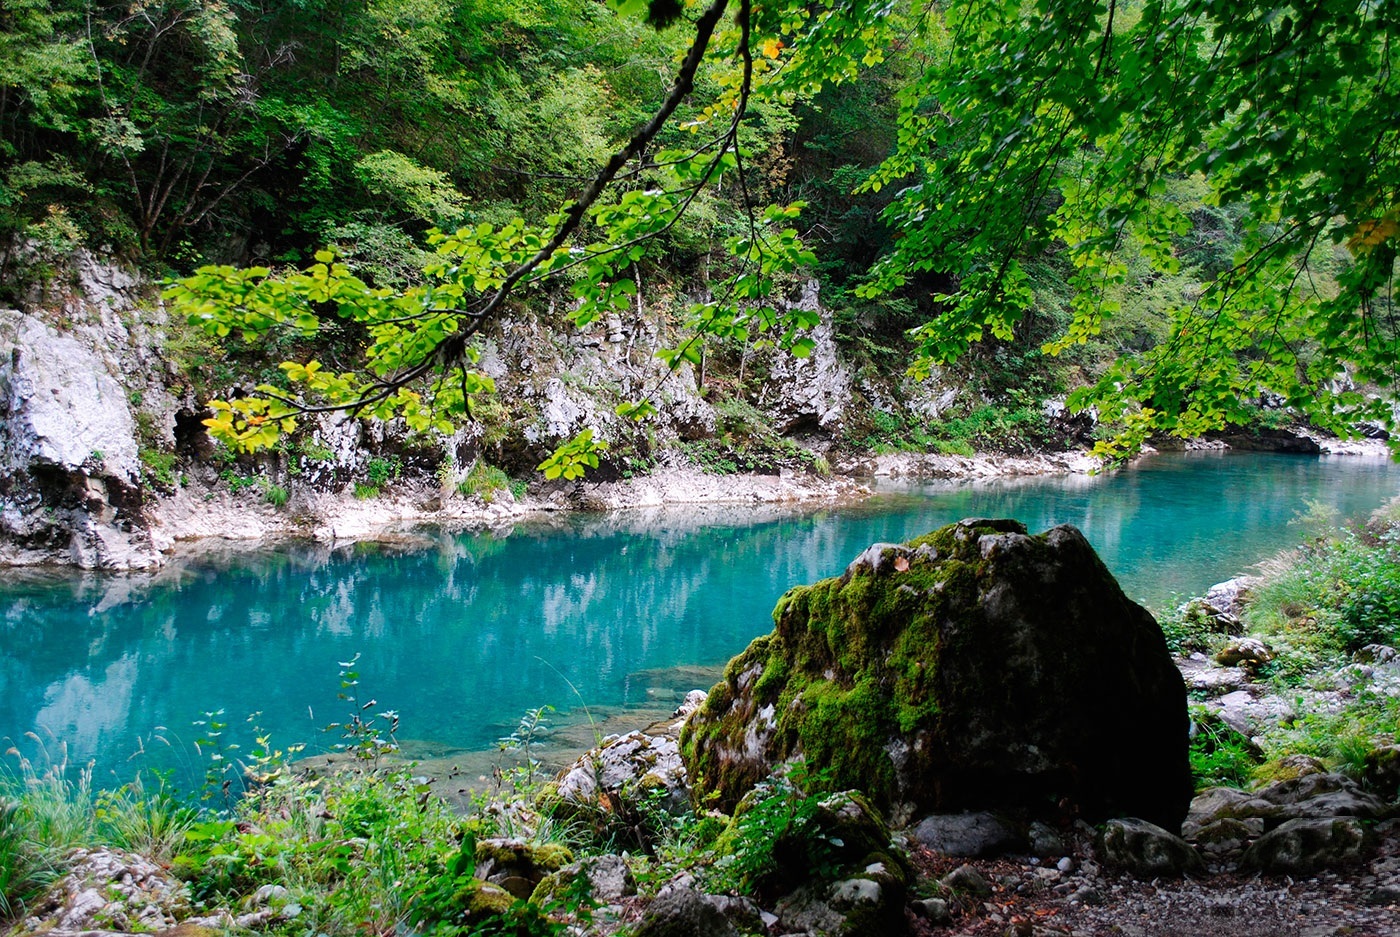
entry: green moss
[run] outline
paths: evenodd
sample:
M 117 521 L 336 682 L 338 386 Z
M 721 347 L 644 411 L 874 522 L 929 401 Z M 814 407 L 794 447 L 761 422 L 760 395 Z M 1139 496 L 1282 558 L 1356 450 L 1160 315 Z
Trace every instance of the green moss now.
M 467 919 L 473 921 L 505 914 L 511 907 L 515 900 L 511 894 L 497 885 L 479 881 L 473 881 L 453 894 L 453 903 L 462 910 Z
M 1001 654 L 999 630 L 979 616 L 980 583 L 992 558 L 982 557 L 982 536 L 1026 532 L 1014 521 L 976 520 L 947 526 L 901 546 L 888 545 L 841 576 L 787 591 L 774 608 L 775 631 L 756 640 L 726 668 L 725 677 L 681 735 L 682 751 L 698 793 L 719 791 L 727 806 L 761 778 L 761 766 L 748 757 L 734 757 L 760 709 L 772 705 L 776 725 L 765 756 L 775 763 L 800 754 L 830 770 L 829 787 L 865 789 L 884 807 L 899 795 L 888 747 L 892 738 L 925 729 L 941 733 L 939 721 L 955 702 L 988 693 L 1005 702 L 1024 690 L 1015 686 L 973 687 L 962 685 L 978 676 L 954 673 L 939 662 L 949 659 L 994 660 Z M 751 688 L 741 684 L 757 667 L 762 669 Z
M 534 848 L 533 861 L 538 868 L 553 872 L 572 862 L 574 858 L 573 853 L 566 846 L 556 843 L 545 843 Z

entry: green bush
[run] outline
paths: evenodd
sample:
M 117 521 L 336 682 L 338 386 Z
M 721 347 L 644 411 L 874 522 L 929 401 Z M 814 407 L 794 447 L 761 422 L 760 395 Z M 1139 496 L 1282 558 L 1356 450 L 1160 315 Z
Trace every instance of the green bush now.
M 173 471 L 177 458 L 175 454 L 161 451 L 153 448 L 143 447 L 138 450 L 138 457 L 144 467 L 144 474 L 148 480 L 161 490 L 167 491 L 173 491 L 176 485 L 176 479 Z
M 504 471 L 481 461 L 477 461 L 458 487 L 458 491 L 465 497 L 479 496 L 488 505 L 493 502 L 498 491 L 511 489 L 511 481 Z
M 1263 760 L 1263 752 L 1248 738 L 1226 724 L 1216 715 L 1200 706 L 1193 706 L 1191 710 L 1192 730 L 1189 751 L 1189 758 L 1197 790 L 1213 786 L 1247 786 L 1256 768 Z
M 366 475 L 369 485 L 377 489 L 382 488 L 390 479 L 398 478 L 402 471 L 402 461 L 396 457 L 388 458 L 376 457 L 369 460 L 366 467 Z
M 1256 591 L 1245 617 L 1249 625 L 1276 641 L 1299 660 L 1276 659 L 1268 672 L 1277 676 L 1300 675 L 1317 662 L 1339 662 L 1366 644 L 1394 644 L 1400 641 L 1400 543 L 1393 528 L 1370 541 L 1354 532 L 1343 532 L 1335 539 L 1321 538 L 1298 552 Z

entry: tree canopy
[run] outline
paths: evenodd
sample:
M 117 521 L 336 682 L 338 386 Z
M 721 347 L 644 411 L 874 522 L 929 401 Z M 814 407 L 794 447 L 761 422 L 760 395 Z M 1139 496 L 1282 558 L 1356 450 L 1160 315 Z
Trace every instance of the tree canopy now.
M 1394 426 L 1391 404 L 1356 393 L 1355 382 L 1393 386 L 1400 350 L 1393 298 L 1400 197 L 1400 87 L 1393 81 L 1400 8 L 1391 2 L 1276 3 L 1211 0 L 1044 0 L 1038 3 L 951 3 L 926 17 L 927 67 L 901 94 L 899 147 L 867 186 L 904 185 L 886 216 L 904 235 L 876 266 L 867 291 L 892 290 L 922 271 L 942 275 L 941 313 L 915 332 L 924 361 L 949 361 L 989 334 L 1007 338 L 1033 302 L 1023 260 L 1059 243 L 1073 265 L 1070 324 L 1048 349 L 1058 353 L 1096 334 L 1119 308 L 1130 255 L 1145 259 L 1147 280 L 1195 267 L 1202 286 L 1169 306 L 1167 339 L 1144 353 L 1125 356 L 1073 400 L 1125 425 L 1125 444 L 1163 431 L 1191 437 L 1240 415 L 1244 404 L 1267 391 L 1335 430 L 1364 417 Z M 1233 250 L 1215 257 L 1201 250 L 1200 232 L 1223 223 L 1238 226 Z M 1200 210 L 1188 215 L 1171 189 L 1182 180 L 1199 186 Z

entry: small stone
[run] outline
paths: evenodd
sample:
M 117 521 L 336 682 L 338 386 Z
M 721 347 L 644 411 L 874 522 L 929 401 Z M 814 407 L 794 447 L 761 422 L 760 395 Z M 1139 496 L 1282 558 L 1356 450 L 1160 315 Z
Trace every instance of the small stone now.
M 1027 836 L 1031 853 L 1036 857 L 1049 858 L 1063 854 L 1065 850 L 1064 840 L 1058 832 L 1047 824 L 1041 821 L 1035 821 L 1030 824 Z
M 1063 856 L 1055 866 L 1061 873 L 1067 874 L 1073 871 L 1075 866 L 1074 858 L 1067 856 Z
M 636 937 L 737 937 L 737 931 L 720 910 L 700 893 L 688 887 L 676 887 L 663 890 L 650 904 L 635 931 Z
M 939 898 L 926 898 L 912 902 L 911 906 L 916 914 L 925 918 L 935 925 L 941 925 L 951 923 L 952 917 L 947 901 Z
M 1070 903 L 1088 906 L 1100 906 L 1104 904 L 1105 900 L 1101 892 L 1093 886 L 1085 885 L 1073 893 L 1069 899 Z
M 990 812 L 968 812 L 956 814 L 937 814 L 926 817 L 913 827 L 912 834 L 915 839 L 935 853 L 954 858 L 977 858 L 1001 854 L 1019 846 L 1022 841 L 1007 824 Z
M 951 891 L 960 892 L 979 898 L 989 897 L 992 893 L 992 886 L 982 874 L 973 866 L 965 864 L 960 866 L 940 880 L 940 884 Z
M 1400 905 L 1400 885 L 1391 884 L 1377 887 L 1367 895 L 1366 900 L 1368 904 L 1380 906 L 1391 906 Z
M 857 878 L 836 883 L 831 890 L 831 903 L 836 907 L 844 910 L 863 905 L 877 905 L 882 897 L 880 885 L 871 879 Z
M 1251 670 L 1273 659 L 1273 653 L 1263 641 L 1252 637 L 1243 637 L 1234 639 L 1215 655 L 1215 662 L 1226 667 L 1239 666 Z

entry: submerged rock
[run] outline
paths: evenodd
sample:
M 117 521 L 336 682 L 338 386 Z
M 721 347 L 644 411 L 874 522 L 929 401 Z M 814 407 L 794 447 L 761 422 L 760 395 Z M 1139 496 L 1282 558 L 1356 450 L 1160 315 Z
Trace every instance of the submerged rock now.
M 965 520 L 905 544 L 876 544 L 855 560 L 843 576 L 788 591 L 774 611 L 776 628 L 729 663 L 724 678 L 682 730 L 682 751 L 697 802 L 731 808 L 778 764 L 800 756 L 832 775 L 832 785 L 863 790 L 899 824 L 921 811 L 943 813 L 1017 806 L 1039 811 L 1075 806 L 1088 820 L 1128 814 L 1178 829 L 1191 797 L 1184 682 L 1150 613 L 1128 600 L 1078 529 L 1063 525 L 1033 537 L 1015 520 Z

